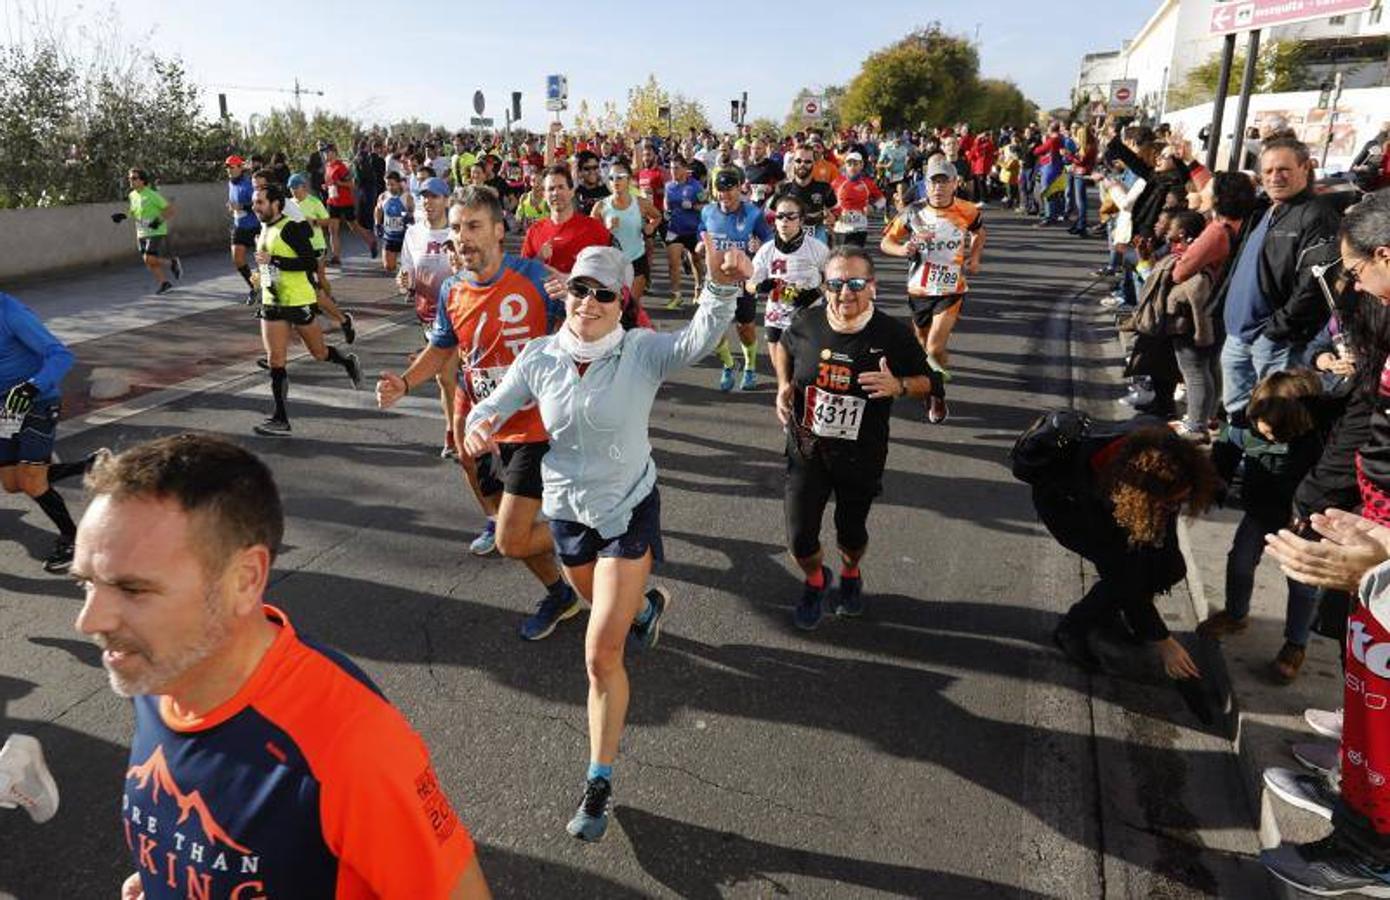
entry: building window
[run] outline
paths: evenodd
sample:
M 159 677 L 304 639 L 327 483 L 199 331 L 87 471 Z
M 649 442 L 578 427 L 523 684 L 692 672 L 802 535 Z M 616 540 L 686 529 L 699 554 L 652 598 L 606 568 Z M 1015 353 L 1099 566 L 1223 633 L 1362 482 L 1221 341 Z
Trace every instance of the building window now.
M 1345 14 L 1329 17 L 1328 24 L 1333 26 L 1345 24 L 1346 18 Z

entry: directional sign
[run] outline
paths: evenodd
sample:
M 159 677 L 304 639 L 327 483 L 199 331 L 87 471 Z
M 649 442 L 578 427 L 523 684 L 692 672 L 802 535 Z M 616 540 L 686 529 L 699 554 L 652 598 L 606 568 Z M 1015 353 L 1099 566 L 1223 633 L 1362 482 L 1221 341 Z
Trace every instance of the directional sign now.
M 1376 0 L 1238 0 L 1238 2 L 1217 2 L 1211 10 L 1209 34 L 1216 35 L 1275 26 L 1362 12 L 1374 7 Z
M 823 118 L 825 109 L 824 97 L 807 97 L 802 102 L 801 107 L 801 111 L 803 118 L 811 120 L 818 120 Z
M 490 128 L 494 126 L 494 117 L 489 117 L 471 116 L 470 123 L 473 127 Z
M 472 102 L 475 113 L 481 116 L 485 108 L 485 99 L 483 93 L 479 90 L 474 93 Z
M 1125 114 L 1134 110 L 1138 91 L 1138 79 L 1117 79 L 1111 81 L 1108 109 L 1113 114 Z
M 568 92 L 567 80 L 565 75 L 548 75 L 546 81 L 546 110 L 551 111 L 558 111 L 566 109 Z

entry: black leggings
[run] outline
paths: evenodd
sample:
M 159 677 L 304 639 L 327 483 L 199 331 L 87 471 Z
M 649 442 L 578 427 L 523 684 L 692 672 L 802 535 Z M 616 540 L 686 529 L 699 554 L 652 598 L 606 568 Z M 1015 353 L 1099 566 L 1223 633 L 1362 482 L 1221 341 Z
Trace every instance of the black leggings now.
M 798 448 L 793 438 L 789 437 L 787 449 L 787 475 L 785 484 L 784 505 L 789 548 L 797 559 L 813 557 L 821 548 L 819 535 L 825 508 L 832 494 L 836 497 L 834 517 L 837 546 L 848 551 L 861 551 L 868 543 L 867 518 L 874 498 L 880 491 L 884 459 L 869 460 L 856 452 L 832 453 L 814 451 L 807 455 Z

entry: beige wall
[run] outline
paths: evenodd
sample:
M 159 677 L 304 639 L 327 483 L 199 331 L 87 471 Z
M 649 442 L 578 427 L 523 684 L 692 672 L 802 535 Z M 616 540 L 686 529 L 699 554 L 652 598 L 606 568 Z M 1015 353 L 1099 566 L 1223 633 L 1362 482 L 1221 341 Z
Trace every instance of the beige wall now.
M 130 219 L 118 225 L 110 222 L 111 213 L 127 210 L 124 201 L 49 208 L 0 209 L 0 232 L 4 241 L 4 252 L 0 254 L 0 286 L 9 281 L 121 262 L 137 263 L 135 229 Z M 171 246 L 181 254 L 227 245 L 231 217 L 226 209 L 226 183 L 182 184 L 160 186 L 160 192 L 177 207 L 170 221 Z

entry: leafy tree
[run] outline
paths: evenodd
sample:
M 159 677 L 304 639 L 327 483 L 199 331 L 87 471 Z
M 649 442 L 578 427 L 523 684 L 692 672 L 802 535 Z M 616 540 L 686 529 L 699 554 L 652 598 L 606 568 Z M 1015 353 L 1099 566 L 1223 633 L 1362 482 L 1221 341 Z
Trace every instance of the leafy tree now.
M 669 106 L 671 110 L 671 131 L 678 134 L 686 132 L 690 128 L 702 129 L 710 127 L 709 118 L 702 104 L 678 92 L 672 93 L 661 87 L 653 73 L 644 84 L 629 89 L 625 125 L 627 130 L 645 135 L 655 131 L 665 134 L 667 126 L 660 116 L 660 107 Z
M 77 158 L 75 143 L 79 137 L 76 115 L 78 74 L 70 62 L 64 59 L 56 46 L 51 44 L 34 48 L 10 47 L 0 53 L 0 110 L 0 154 L 7 162 L 0 170 L 0 207 L 46 206 L 72 202 L 63 192 L 62 166 L 65 160 Z
M 1256 61 L 1254 91 L 1262 93 L 1285 92 L 1307 89 L 1307 68 L 1303 45 L 1295 41 L 1272 41 L 1261 46 Z M 1181 85 L 1170 88 L 1165 109 L 1179 109 L 1214 100 L 1219 82 L 1221 53 L 1216 51 L 1202 63 L 1188 71 Z M 1227 86 L 1228 96 L 1235 96 L 1239 94 L 1245 63 L 1245 52 L 1238 51 L 1234 54 Z
M 872 54 L 865 60 L 858 75 L 848 85 L 840 110 L 843 121 L 854 123 L 880 118 L 884 127 L 891 129 L 941 124 L 964 118 L 977 91 L 978 53 L 968 40 L 947 34 L 937 22 L 914 31 L 893 45 Z
M 983 79 L 978 84 L 977 92 L 972 100 L 966 117 L 975 130 L 993 130 L 1005 125 L 1023 125 L 1034 120 L 1038 110 L 1037 106 L 1026 98 L 1017 86 L 1011 80 Z
M 748 123 L 754 136 L 773 137 L 780 135 L 781 131 L 779 124 L 773 119 L 769 117 L 756 117 Z

